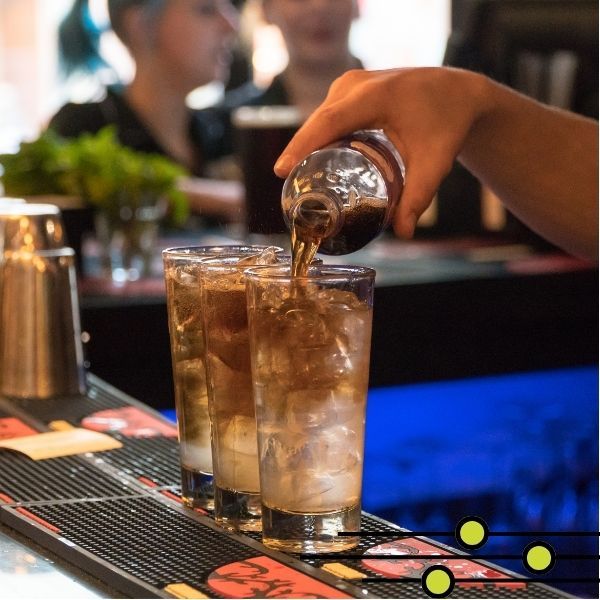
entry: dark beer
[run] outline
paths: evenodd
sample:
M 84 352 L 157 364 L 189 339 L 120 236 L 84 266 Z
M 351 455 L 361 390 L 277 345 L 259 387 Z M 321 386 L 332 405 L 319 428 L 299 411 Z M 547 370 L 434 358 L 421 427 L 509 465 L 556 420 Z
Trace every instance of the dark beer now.
M 282 181 L 273 173 L 273 167 L 277 159 L 299 127 L 300 122 L 297 110 L 292 107 L 282 106 L 251 107 L 247 106 L 236 110 L 233 115 L 233 122 L 235 129 L 235 150 L 242 170 L 246 193 L 246 224 L 249 234 L 275 234 L 288 232 L 281 210 L 281 195 Z

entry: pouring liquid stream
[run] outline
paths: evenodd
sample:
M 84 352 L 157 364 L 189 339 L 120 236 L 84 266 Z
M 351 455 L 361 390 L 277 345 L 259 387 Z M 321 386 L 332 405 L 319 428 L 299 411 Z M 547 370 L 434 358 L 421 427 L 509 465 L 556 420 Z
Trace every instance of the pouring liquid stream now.
M 327 235 L 330 229 L 333 217 L 326 206 L 317 200 L 310 200 L 302 203 L 292 216 L 290 225 L 292 257 L 292 277 L 306 277 L 310 266 L 323 240 Z

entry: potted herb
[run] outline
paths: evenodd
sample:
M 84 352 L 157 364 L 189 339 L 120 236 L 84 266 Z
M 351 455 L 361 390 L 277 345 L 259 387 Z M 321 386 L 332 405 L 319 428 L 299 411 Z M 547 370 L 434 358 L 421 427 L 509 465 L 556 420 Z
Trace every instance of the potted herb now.
M 166 221 L 178 225 L 187 219 L 189 209 L 186 195 L 178 189 L 177 183 L 186 173 L 184 169 L 163 156 L 138 152 L 120 144 L 113 126 L 107 126 L 95 134 L 83 134 L 76 139 L 64 140 L 51 131 L 47 131 L 35 141 L 23 143 L 17 153 L 0 155 L 0 163 L 3 168 L 2 180 L 6 194 L 13 196 L 59 195 L 80 198 L 85 206 L 93 208 L 97 235 L 105 248 L 105 257 L 118 271 L 118 279 L 134 278 L 148 274 L 149 264 L 159 225 Z

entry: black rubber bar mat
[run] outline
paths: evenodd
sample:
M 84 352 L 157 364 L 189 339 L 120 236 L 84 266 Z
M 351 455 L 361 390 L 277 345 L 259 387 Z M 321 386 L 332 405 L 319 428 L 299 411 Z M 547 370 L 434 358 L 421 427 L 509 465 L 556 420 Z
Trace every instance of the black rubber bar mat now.
M 0 438 L 71 426 L 81 426 L 108 432 L 123 443 L 122 449 L 35 461 L 13 452 L 0 451 L 0 520 L 78 567 L 131 597 L 292 598 L 365 598 L 430 597 L 420 585 L 418 578 L 430 565 L 447 564 L 458 572 L 480 578 L 476 583 L 457 583 L 449 596 L 453 598 L 563 598 L 569 595 L 540 583 L 525 581 L 514 582 L 514 573 L 466 555 L 456 549 L 422 538 L 398 536 L 406 531 L 364 512 L 361 524 L 362 533 L 377 532 L 377 537 L 362 537 L 359 547 L 346 553 L 300 558 L 269 550 L 260 543 L 260 536 L 228 533 L 216 526 L 209 515 L 183 508 L 178 495 L 179 467 L 176 428 L 154 411 L 89 374 L 87 396 L 43 400 L 0 399 Z M 379 559 L 379 554 L 420 554 L 419 560 Z M 445 560 L 440 555 L 452 555 L 455 560 Z

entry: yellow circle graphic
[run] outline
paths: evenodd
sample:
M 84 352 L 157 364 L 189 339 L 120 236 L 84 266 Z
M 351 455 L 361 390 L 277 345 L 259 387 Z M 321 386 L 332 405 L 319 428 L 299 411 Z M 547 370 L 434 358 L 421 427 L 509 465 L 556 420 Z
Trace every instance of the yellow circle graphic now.
M 526 566 L 533 571 L 542 572 L 549 570 L 553 563 L 553 556 L 548 546 L 544 544 L 539 543 L 530 545 L 527 549 L 525 557 Z
M 450 578 L 446 572 L 440 569 L 433 569 L 428 575 L 425 580 L 425 586 L 430 592 L 436 595 L 444 594 L 449 591 L 451 583 Z
M 430 567 L 422 574 L 421 585 L 426 594 L 434 598 L 443 598 L 449 596 L 454 588 L 455 581 L 454 576 L 450 570 L 446 567 L 441 565 L 435 565 Z
M 474 550 L 483 547 L 489 538 L 489 529 L 485 521 L 481 518 L 477 516 L 468 516 L 461 519 L 457 524 L 455 531 L 455 537 L 459 545 L 470 550 Z
M 479 521 L 469 520 L 462 524 L 459 531 L 460 540 L 466 545 L 471 546 L 478 546 L 485 540 L 485 529 Z

